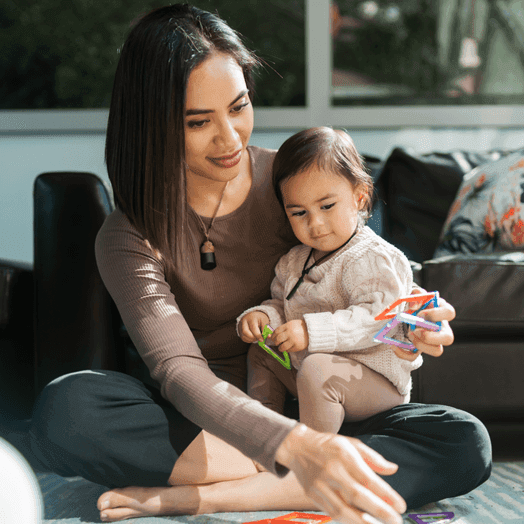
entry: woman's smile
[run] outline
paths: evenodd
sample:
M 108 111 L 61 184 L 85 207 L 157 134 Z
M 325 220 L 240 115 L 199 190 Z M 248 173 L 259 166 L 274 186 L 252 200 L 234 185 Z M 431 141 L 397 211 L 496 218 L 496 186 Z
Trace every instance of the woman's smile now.
M 227 168 L 235 167 L 240 161 L 242 156 L 242 147 L 232 154 L 219 157 L 208 157 L 209 160 L 214 164 L 220 167 Z

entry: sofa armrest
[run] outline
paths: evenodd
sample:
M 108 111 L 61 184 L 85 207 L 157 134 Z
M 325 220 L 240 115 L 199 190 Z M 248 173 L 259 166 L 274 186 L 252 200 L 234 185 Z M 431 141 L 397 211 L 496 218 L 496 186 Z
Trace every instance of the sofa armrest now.
M 452 324 L 456 337 L 464 337 L 475 338 L 487 336 L 524 337 L 524 253 L 518 252 L 479 255 L 452 255 L 423 262 L 422 275 L 422 285 L 429 290 L 438 290 L 443 297 L 456 308 L 456 318 Z
M 112 195 L 104 182 L 94 174 L 75 172 L 43 173 L 36 178 L 34 186 L 34 267 L 35 289 L 35 349 L 37 393 L 51 380 L 66 373 L 87 369 L 118 369 L 123 353 L 119 332 L 120 319 L 113 302 L 100 277 L 95 259 L 94 244 L 96 236 L 107 215 L 113 211 Z

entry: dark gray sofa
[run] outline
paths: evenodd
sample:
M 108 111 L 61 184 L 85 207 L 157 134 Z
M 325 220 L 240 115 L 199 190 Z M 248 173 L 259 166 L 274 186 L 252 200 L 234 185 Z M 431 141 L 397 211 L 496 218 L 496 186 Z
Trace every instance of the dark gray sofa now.
M 477 165 L 498 156 L 500 152 L 478 153 L 458 152 L 417 155 L 396 148 L 386 160 L 365 157 L 376 183 L 376 200 L 370 226 L 405 252 L 412 261 L 417 282 L 428 291 L 436 290 L 456 307 L 457 317 L 453 324 L 455 343 L 439 358 L 426 357 L 424 365 L 414 373 L 412 401 L 444 404 L 465 409 L 485 422 L 494 439 L 522 438 L 524 429 L 524 253 L 502 253 L 494 255 L 461 255 L 432 259 L 442 225 L 464 174 Z M 118 313 L 99 276 L 94 257 L 93 246 L 97 231 L 114 206 L 110 189 L 97 176 L 87 173 L 43 173 L 36 178 L 34 188 L 34 266 L 0 259 L 0 351 L 3 397 L 11 399 L 12 416 L 29 417 L 31 400 L 49 381 L 62 374 L 83 369 L 100 368 L 121 370 L 142 378 L 144 369 L 136 352 L 127 338 Z M 21 397 L 12 391 L 23 391 L 28 401 L 23 405 L 15 400 Z

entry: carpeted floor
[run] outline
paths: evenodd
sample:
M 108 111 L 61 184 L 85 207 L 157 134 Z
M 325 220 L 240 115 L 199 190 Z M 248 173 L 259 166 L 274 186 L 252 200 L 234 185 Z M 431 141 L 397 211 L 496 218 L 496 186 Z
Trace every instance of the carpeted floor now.
M 524 522 L 524 462 L 495 463 L 491 478 L 483 485 L 467 495 L 442 501 L 419 508 L 412 508 L 406 513 L 422 513 L 455 512 L 454 524 L 516 524 Z M 36 473 L 44 501 L 45 524 L 88 524 L 101 522 L 96 509 L 96 500 L 103 492 L 105 488 L 78 478 L 65 479 L 51 473 Z M 254 513 L 224 513 L 211 515 L 130 519 L 124 522 L 140 524 L 160 524 L 164 522 L 173 522 L 199 524 L 216 524 L 241 523 L 275 517 L 288 512 L 258 512 Z M 405 514 L 405 523 L 413 523 Z
M 422 513 L 455 512 L 455 524 L 513 524 L 524 523 L 524 465 L 521 435 L 513 439 L 510 432 L 505 428 L 501 445 L 498 439 L 491 439 L 497 450 L 502 448 L 509 451 L 495 456 L 494 471 L 486 483 L 467 495 L 444 500 L 421 508 L 410 508 L 404 518 L 405 524 L 414 524 L 408 517 L 408 513 Z M 4 438 L 17 450 L 28 467 L 36 476 L 43 499 L 44 524 L 89 524 L 100 523 L 99 514 L 96 508 L 96 501 L 106 488 L 99 485 L 91 483 L 79 477 L 65 478 L 45 471 L 30 452 L 27 440 L 27 421 L 21 421 L 10 428 L 0 427 L 0 438 Z M 249 522 L 283 515 L 289 512 L 258 512 L 254 513 L 224 513 L 211 515 L 168 517 L 149 517 L 126 520 L 130 524 L 158 524 L 170 522 L 201 524 L 220 524 Z M 1 508 L 2 494 L 0 492 L 0 522 L 13 523 L 2 520 Z

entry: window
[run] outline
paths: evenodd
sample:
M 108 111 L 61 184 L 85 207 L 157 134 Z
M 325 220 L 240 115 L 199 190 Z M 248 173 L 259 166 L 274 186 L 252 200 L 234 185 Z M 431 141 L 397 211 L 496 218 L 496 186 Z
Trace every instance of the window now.
M 492 0 L 334 0 L 331 7 L 332 29 L 332 104 L 337 106 L 376 105 L 388 106 L 413 105 L 524 104 L 524 13 L 522 1 Z
M 324 124 L 349 128 L 452 127 L 524 127 L 524 0 L 270 0 L 194 0 L 195 5 L 218 13 L 247 38 L 247 43 L 269 64 L 257 80 L 256 128 L 290 130 Z M 0 8 L 2 55 L 0 59 L 4 82 L 0 86 L 0 109 L 16 109 L 20 111 L 4 111 L 0 120 L 0 132 L 12 130 L 104 130 L 117 49 L 121 44 L 132 19 L 150 8 L 166 4 L 165 0 L 148 0 L 146 10 L 140 0 L 67 0 L 19 0 Z M 74 111 L 28 112 L 23 108 L 100 108 L 79 113 Z M 64 30 L 64 36 L 55 36 L 56 27 Z
M 0 62 L 2 82 L 0 88 L 0 109 L 45 109 L 108 108 L 110 100 L 114 73 L 118 59 L 118 49 L 122 44 L 132 22 L 149 10 L 168 4 L 165 0 L 70 0 L 19 0 L 1 3 L 0 8 L 0 47 L 2 51 Z M 216 12 L 234 28 L 247 37 L 247 45 L 255 50 L 268 65 L 258 75 L 256 104 L 262 106 L 303 106 L 305 102 L 305 37 L 304 24 L 305 0 L 274 0 L 270 2 L 218 0 L 194 0 L 192 4 L 209 11 Z

